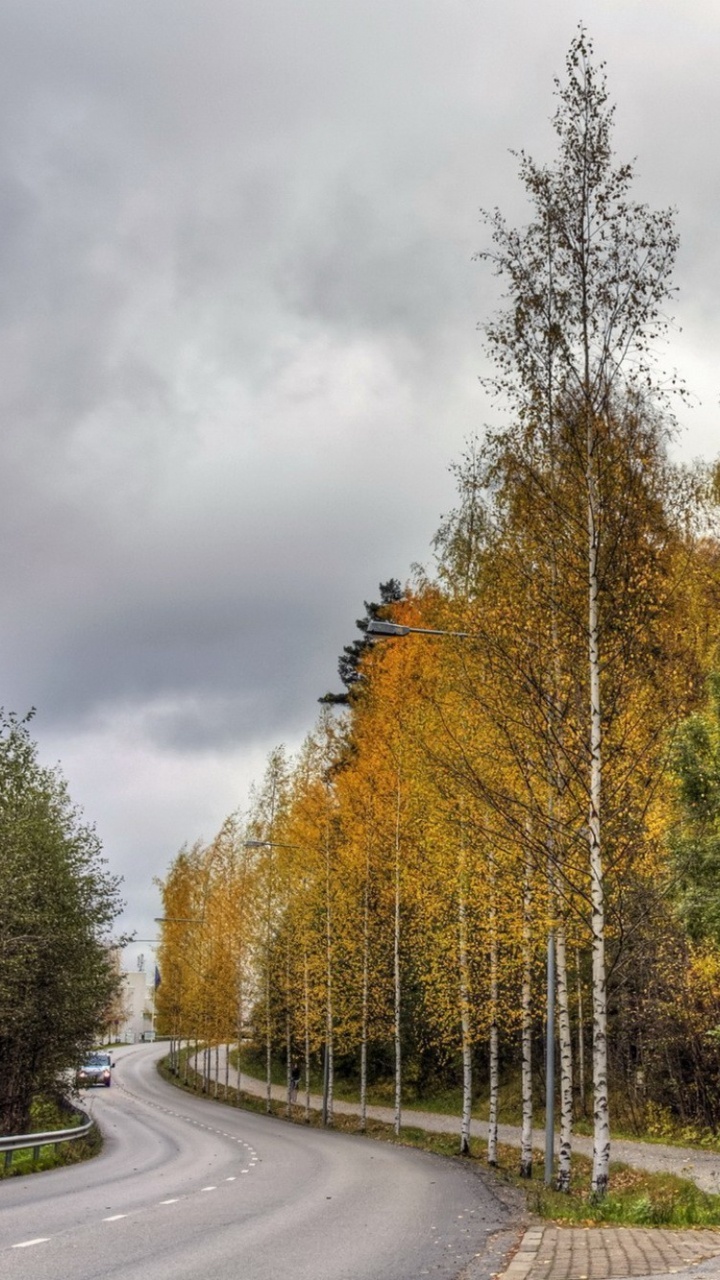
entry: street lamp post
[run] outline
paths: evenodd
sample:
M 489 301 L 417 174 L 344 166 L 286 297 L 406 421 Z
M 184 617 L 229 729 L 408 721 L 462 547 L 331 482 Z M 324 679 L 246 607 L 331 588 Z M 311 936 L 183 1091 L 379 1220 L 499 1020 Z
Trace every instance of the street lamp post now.
M 178 1030 L 178 1034 L 175 1038 L 174 1029 L 171 1038 L 171 1069 L 176 1076 L 179 1072 L 179 1065 L 182 1048 L 182 1037 Z M 166 924 L 204 924 L 204 919 L 200 917 L 164 917 L 154 917 L 155 923 Z M 189 1053 L 189 1037 L 188 1039 L 186 1061 L 185 1083 L 187 1083 L 187 1061 Z M 184 962 L 192 968 L 194 967 L 183 957 Z M 200 975 L 202 982 L 202 973 Z M 177 1038 L 177 1046 L 175 1042 Z
M 155 1037 L 155 1020 L 156 1010 L 155 1006 L 157 986 L 157 966 L 154 960 L 154 966 L 151 1005 L 151 1040 L 154 1041 Z M 160 940 L 157 938 L 133 938 L 133 943 L 140 943 L 152 945 L 154 954 Z M 147 993 L 147 983 L 146 985 L 146 995 Z
M 546 1033 L 546 1104 L 544 1181 L 546 1185 L 551 1184 L 554 1158 L 554 1126 L 555 1052 L 554 1027 L 555 1019 L 555 957 L 554 934 L 552 929 L 548 932 L 547 947 Z M 412 634 L 460 639 L 478 639 L 473 633 L 416 627 L 384 620 L 373 619 L 369 622 L 366 631 L 368 636 L 380 639 L 398 637 L 402 638 Z

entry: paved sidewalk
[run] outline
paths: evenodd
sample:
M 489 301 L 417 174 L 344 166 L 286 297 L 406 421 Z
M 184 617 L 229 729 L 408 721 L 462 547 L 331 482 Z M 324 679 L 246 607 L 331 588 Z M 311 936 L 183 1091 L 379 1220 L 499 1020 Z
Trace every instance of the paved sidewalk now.
M 629 1277 L 692 1276 L 720 1277 L 720 1232 L 709 1230 L 672 1230 L 664 1228 L 617 1227 L 563 1227 L 539 1224 L 526 1231 L 517 1251 L 503 1274 L 503 1280 L 625 1280 Z
M 538 1223 L 527 1229 L 500 1280 L 620 1280 L 651 1276 L 658 1280 L 720 1280 L 720 1231 L 630 1227 L 567 1227 Z M 612 1159 L 650 1172 L 671 1172 L 690 1179 L 704 1190 L 720 1193 L 720 1154 L 641 1142 L 613 1141 Z M 459 1117 L 407 1109 L 403 1114 L 403 1123 L 434 1132 L 459 1133 Z M 498 1140 L 512 1146 L 520 1146 L 520 1129 L 512 1126 L 499 1125 Z M 242 1074 L 242 1089 L 257 1096 L 266 1096 L 266 1082 Z M 368 1117 L 393 1124 L 395 1111 L 389 1107 L 367 1106 Z M 332 1107 L 337 1114 L 358 1114 L 358 1105 L 335 1099 Z M 574 1149 L 592 1155 L 591 1139 L 574 1136 Z M 472 1135 L 487 1138 L 487 1122 L 472 1120 Z M 288 1094 L 283 1086 L 272 1085 L 272 1097 L 283 1102 Z M 318 1111 L 323 1104 L 320 1095 L 310 1095 L 310 1107 Z M 544 1132 L 533 1133 L 534 1146 L 544 1148 Z M 224 1058 L 221 1051 L 219 1079 L 224 1080 Z M 305 1105 L 305 1095 L 300 1090 L 298 1104 Z M 237 1083 L 234 1070 L 230 1077 L 231 1084 Z

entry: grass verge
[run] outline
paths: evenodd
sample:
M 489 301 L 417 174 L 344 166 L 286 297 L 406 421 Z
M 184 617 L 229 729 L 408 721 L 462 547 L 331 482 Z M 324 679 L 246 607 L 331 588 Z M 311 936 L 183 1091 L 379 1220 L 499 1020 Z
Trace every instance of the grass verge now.
M 720 1227 L 720 1196 L 703 1192 L 692 1182 L 674 1175 L 650 1173 L 617 1163 L 611 1164 L 610 1192 L 598 1203 L 591 1196 L 591 1160 L 581 1155 L 573 1155 L 570 1193 L 560 1193 L 544 1186 L 544 1163 L 541 1153 L 535 1152 L 532 1180 L 521 1179 L 517 1173 L 519 1156 L 517 1148 L 501 1144 L 498 1149 L 498 1165 L 491 1171 L 499 1181 L 524 1193 L 530 1211 L 543 1219 L 566 1225 L 629 1225 L 678 1227 Z M 432 1133 L 413 1125 L 404 1125 L 397 1137 L 392 1125 L 368 1119 L 365 1137 L 416 1147 L 445 1157 L 466 1160 L 486 1169 L 487 1148 L 484 1140 L 473 1138 L 469 1157 L 458 1156 L 458 1135 Z M 220 1083 L 217 1101 L 262 1114 L 268 1114 L 266 1099 L 229 1087 L 225 1098 L 225 1085 Z M 290 1122 L 322 1127 L 320 1112 L 311 1109 L 307 1117 L 304 1105 L 293 1106 L 289 1117 L 286 1103 L 272 1100 L 270 1114 Z M 197 1095 L 202 1092 L 201 1076 L 188 1067 L 188 1084 L 170 1072 L 167 1059 L 158 1062 L 159 1074 L 175 1085 Z M 333 1129 L 358 1134 L 358 1117 L 335 1113 Z M 184 1076 L 186 1068 L 183 1061 L 181 1069 Z
M 612 1134 L 613 1139 L 682 1146 L 702 1150 L 720 1150 L 720 1135 L 710 1130 L 687 1124 L 675 1119 L 668 1109 L 648 1103 L 641 1111 L 628 1107 L 625 1091 L 611 1094 L 611 1113 L 614 1118 Z M 403 1112 L 422 1111 L 459 1116 L 462 1106 L 462 1091 L 459 1086 L 449 1087 L 436 1086 L 422 1092 L 410 1081 L 403 1084 Z M 519 1076 L 514 1076 L 500 1083 L 498 1102 L 498 1123 L 520 1126 L 522 1122 L 522 1102 Z M 394 1081 L 389 1079 L 369 1084 L 367 1096 L 368 1105 L 394 1106 Z M 240 1061 L 242 1071 L 252 1076 L 265 1079 L 265 1055 L 246 1045 L 242 1051 Z M 337 1075 L 334 1082 L 334 1094 L 337 1099 L 358 1104 L 359 1092 L 357 1083 Z M 473 1100 L 473 1118 L 487 1122 L 489 1115 L 489 1097 L 482 1093 Z M 577 1114 L 574 1121 L 574 1130 L 577 1135 L 591 1136 L 594 1131 L 590 1114 Z M 534 1106 L 534 1123 L 536 1128 L 545 1128 L 544 1097 L 536 1099 Z M 285 1066 L 274 1058 L 272 1068 L 272 1082 L 284 1086 L 286 1079 Z M 318 1093 L 322 1091 L 322 1074 L 316 1070 L 311 1075 L 311 1091 Z M 237 1069 L 238 1049 L 232 1049 L 230 1055 L 233 1070 Z
M 5 1156 L 0 1156 L 0 1180 L 75 1164 L 97 1155 L 102 1147 L 102 1139 L 98 1126 L 94 1125 L 86 1137 L 57 1144 L 49 1143 L 39 1148 L 31 1148 L 14 1151 L 9 1164 Z M 41 1133 L 72 1128 L 82 1122 L 81 1116 L 74 1110 L 51 1098 L 39 1098 L 33 1103 L 30 1132 Z

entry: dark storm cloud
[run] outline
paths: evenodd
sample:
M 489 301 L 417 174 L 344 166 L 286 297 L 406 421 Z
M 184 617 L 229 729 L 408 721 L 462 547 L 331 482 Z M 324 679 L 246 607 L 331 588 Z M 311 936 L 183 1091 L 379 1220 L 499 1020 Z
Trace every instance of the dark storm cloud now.
M 655 206 L 678 205 L 681 237 L 678 313 L 684 328 L 668 354 L 706 403 L 693 414 L 690 453 L 715 450 L 719 167 L 706 138 L 716 111 L 720 18 L 709 3 L 657 0 L 649 23 L 646 0 L 589 0 L 581 14 L 565 1 L 508 0 L 501 8 L 476 0 L 203 0 L 5 0 L 0 17 L 0 565 L 0 702 L 22 709 L 37 703 L 40 738 L 69 763 L 69 780 L 139 896 L 151 844 L 165 863 L 184 838 L 211 834 L 276 741 L 296 743 L 312 725 L 318 695 L 336 686 L 336 657 L 381 578 L 407 576 L 454 497 L 447 466 L 491 412 L 477 381 L 484 362 L 476 325 L 497 305 L 497 285 L 472 254 L 486 242 L 477 209 L 498 204 L 517 223 L 527 215 L 511 147 L 552 156 L 552 80 L 581 16 L 607 63 L 621 159 L 638 155 L 638 194 Z

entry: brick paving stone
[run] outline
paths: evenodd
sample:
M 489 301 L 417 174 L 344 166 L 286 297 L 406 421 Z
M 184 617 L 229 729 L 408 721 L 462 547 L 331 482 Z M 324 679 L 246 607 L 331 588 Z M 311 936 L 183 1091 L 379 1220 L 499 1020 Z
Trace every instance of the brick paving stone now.
M 534 1228 L 530 1241 L 528 1231 L 505 1275 L 510 1280 L 622 1280 L 626 1278 L 679 1272 L 709 1259 L 720 1258 L 720 1232 L 709 1230 L 674 1230 L 659 1228 L 607 1227 L 583 1228 L 548 1225 L 540 1230 Z

